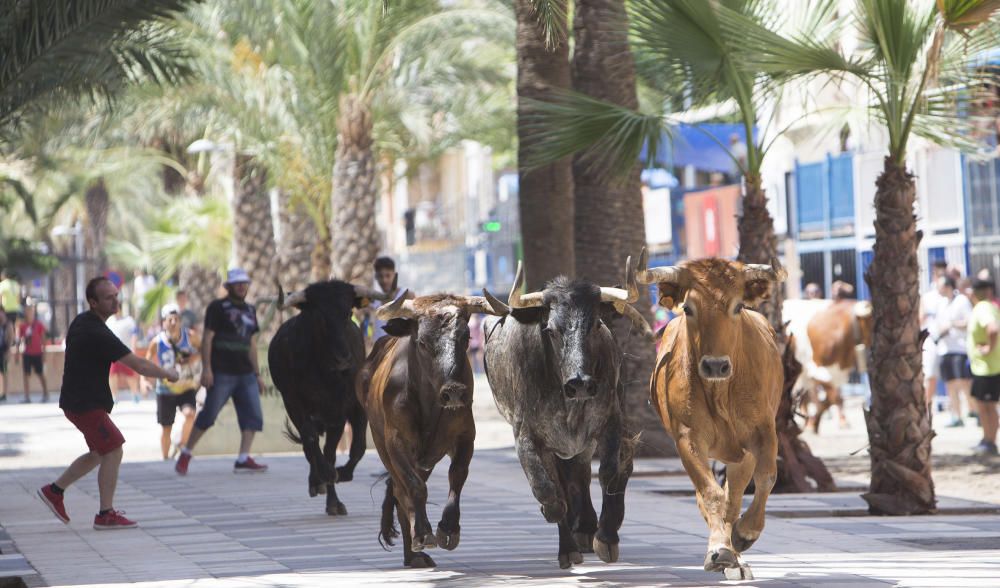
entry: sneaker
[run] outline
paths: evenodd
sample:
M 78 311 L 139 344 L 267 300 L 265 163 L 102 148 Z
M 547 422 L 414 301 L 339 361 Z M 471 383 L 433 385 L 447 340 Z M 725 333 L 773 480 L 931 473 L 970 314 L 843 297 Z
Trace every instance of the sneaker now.
M 108 530 L 134 528 L 138 526 L 138 523 L 129 519 L 124 516 L 124 512 L 113 509 L 102 515 L 100 514 L 95 515 L 93 527 L 97 530 Z
M 178 458 L 175 467 L 175 471 L 180 475 L 185 475 L 187 474 L 189 462 L 191 461 L 192 455 L 189 453 L 184 453 L 182 452 Z
M 252 457 L 248 457 L 244 462 L 235 462 L 234 467 L 234 473 L 261 473 L 267 471 L 268 466 L 264 464 L 260 464 L 254 461 Z
M 37 493 L 38 497 L 47 505 L 56 517 L 64 523 L 68 524 L 70 520 L 64 506 L 64 497 L 52 491 L 48 484 L 38 489 Z
M 963 427 L 964 423 L 962 419 L 958 418 L 954 418 L 945 426 L 948 428 L 952 428 Z
M 975 455 L 989 455 L 994 456 L 998 455 L 998 449 L 996 444 L 994 443 L 983 440 L 976 446 L 971 449 Z

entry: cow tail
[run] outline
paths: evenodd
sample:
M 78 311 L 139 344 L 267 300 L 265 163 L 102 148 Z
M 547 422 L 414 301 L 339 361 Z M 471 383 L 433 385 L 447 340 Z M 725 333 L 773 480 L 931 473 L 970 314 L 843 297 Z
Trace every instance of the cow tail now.
M 302 441 L 301 437 L 297 434 L 293 427 L 291 422 L 286 418 L 284 435 L 292 442 L 299 445 L 302 445 Z
M 398 538 L 400 535 L 395 523 L 395 511 L 397 504 L 394 494 L 392 481 L 387 472 L 378 478 L 386 480 L 386 493 L 383 501 L 382 508 L 380 530 L 378 538 L 380 544 L 384 550 L 389 551 L 389 547 L 394 545 L 393 539 Z

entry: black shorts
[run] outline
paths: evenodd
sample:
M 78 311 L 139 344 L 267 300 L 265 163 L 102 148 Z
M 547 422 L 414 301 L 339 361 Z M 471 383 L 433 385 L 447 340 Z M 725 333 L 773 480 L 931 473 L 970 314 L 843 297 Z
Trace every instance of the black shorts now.
M 4 353 L 0 353 L 0 374 L 5 374 L 7 365 L 7 356 L 6 352 L 2 352 Z
M 939 358 L 939 366 L 941 379 L 946 382 L 958 379 L 970 379 L 972 376 L 968 363 L 968 356 L 963 353 L 947 353 Z
M 997 402 L 1000 398 L 1000 374 L 988 376 L 973 376 L 971 395 L 978 400 L 986 402 Z
M 25 375 L 29 375 L 33 371 L 39 375 L 43 375 L 43 356 L 39 355 L 22 355 L 23 371 Z
M 192 389 L 179 394 L 157 394 L 157 422 L 162 426 L 171 426 L 174 424 L 177 410 L 186 405 L 196 408 L 196 390 Z

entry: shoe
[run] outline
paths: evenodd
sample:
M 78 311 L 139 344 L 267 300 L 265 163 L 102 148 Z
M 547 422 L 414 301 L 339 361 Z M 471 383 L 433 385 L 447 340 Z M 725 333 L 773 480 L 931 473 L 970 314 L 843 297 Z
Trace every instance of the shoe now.
M 177 460 L 175 467 L 175 471 L 180 475 L 185 475 L 187 474 L 189 462 L 191 461 L 192 455 L 189 453 L 181 453 Z
M 248 457 L 245 462 L 235 462 L 234 467 L 234 473 L 261 473 L 267 471 L 268 466 L 264 464 L 259 464 L 254 461 L 252 457 Z
M 975 455 L 987 455 L 994 456 L 998 455 L 998 449 L 996 444 L 994 443 L 983 440 L 976 446 L 971 449 Z
M 47 505 L 56 517 L 64 523 L 68 524 L 70 520 L 64 506 L 64 497 L 52 491 L 48 484 L 38 489 L 37 493 L 38 497 Z
M 962 419 L 958 418 L 954 418 L 945 426 L 948 428 L 952 428 L 963 427 L 964 423 Z
M 134 528 L 138 526 L 138 523 L 125 517 L 123 511 L 118 511 L 113 509 L 102 515 L 100 514 L 95 515 L 93 527 L 97 530 L 110 530 Z

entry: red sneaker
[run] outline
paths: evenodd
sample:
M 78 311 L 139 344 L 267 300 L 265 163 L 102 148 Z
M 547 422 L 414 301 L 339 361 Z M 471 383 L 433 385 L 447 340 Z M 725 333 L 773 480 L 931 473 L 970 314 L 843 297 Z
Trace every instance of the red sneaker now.
M 55 516 L 63 522 L 68 524 L 70 520 L 65 509 L 64 504 L 63 496 L 55 493 L 48 484 L 39 489 L 37 492 L 38 497 L 48 506 Z
M 248 457 L 244 462 L 235 461 L 234 468 L 234 473 L 261 473 L 267 471 L 268 466 L 264 464 L 260 464 L 254 461 L 252 457 Z
M 175 471 L 180 475 L 185 475 L 187 474 L 189 462 L 191 461 L 192 455 L 189 453 L 184 453 L 182 452 L 178 458 L 175 467 Z
M 93 527 L 97 530 L 108 530 L 134 528 L 138 526 L 138 523 L 129 519 L 124 516 L 124 512 L 113 509 L 102 515 L 100 514 L 95 515 Z

